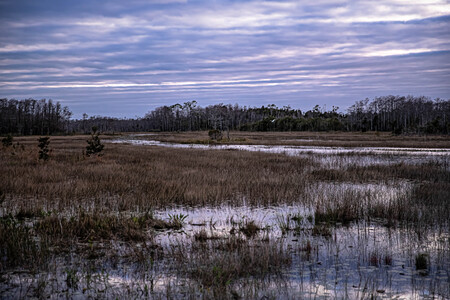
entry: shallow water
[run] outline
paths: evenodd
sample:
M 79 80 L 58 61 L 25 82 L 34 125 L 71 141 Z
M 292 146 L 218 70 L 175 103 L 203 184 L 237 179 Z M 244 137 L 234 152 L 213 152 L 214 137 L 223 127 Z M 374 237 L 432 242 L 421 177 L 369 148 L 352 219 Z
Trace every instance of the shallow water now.
M 407 228 L 390 229 L 377 222 L 361 222 L 347 226 L 337 226 L 332 228 L 332 233 L 330 237 L 312 235 L 311 231 L 314 226 L 313 209 L 299 206 L 280 206 L 253 208 L 243 207 L 185 208 L 181 207 L 155 212 L 160 217 L 177 214 L 187 215 L 186 225 L 182 231 L 168 236 L 161 234 L 156 238 L 160 243 L 167 245 L 176 242 L 184 241 L 190 242 L 195 233 L 205 229 L 209 236 L 222 237 L 229 236 L 231 228 L 236 228 L 252 219 L 263 229 L 256 238 L 269 238 L 283 244 L 292 254 L 293 263 L 285 273 L 282 282 L 288 284 L 290 297 L 321 296 L 358 298 L 367 296 L 370 291 L 379 290 L 379 296 L 385 298 L 398 297 L 407 299 L 421 297 L 434 293 L 445 298 L 450 296 L 449 284 L 450 280 L 450 236 L 448 231 L 439 233 L 431 231 L 424 237 L 419 238 Z M 417 254 L 423 252 L 429 254 L 429 264 L 426 274 L 416 269 L 414 260 Z M 284 222 L 289 222 L 291 229 L 283 234 L 280 226 Z M 311 251 L 304 250 L 308 242 L 313 247 Z M 280 282 L 273 282 L 273 290 L 279 288 Z
M 251 243 L 268 238 L 282 245 L 291 255 L 292 263 L 283 273 L 282 277 L 274 278 L 266 282 L 256 298 L 274 294 L 279 298 L 368 298 L 374 292 L 379 298 L 416 299 L 432 297 L 447 299 L 450 295 L 450 236 L 448 229 L 440 232 L 431 230 L 419 238 L 414 231 L 407 227 L 388 228 L 377 222 L 362 221 L 348 226 L 336 225 L 330 227 L 331 236 L 313 235 L 314 219 L 314 209 L 298 205 L 285 205 L 265 207 L 225 206 L 218 207 L 177 207 L 154 211 L 156 217 L 169 220 L 172 215 L 186 215 L 184 228 L 178 231 L 160 231 L 154 239 L 164 253 L 169 253 L 171 248 L 194 243 L 194 235 L 203 229 L 210 236 L 229 238 L 231 228 L 238 228 L 250 220 L 263 229 L 255 236 L 249 239 Z M 166 298 L 168 286 L 173 297 L 182 298 L 195 292 L 196 283 L 174 271 L 177 267 L 168 256 L 162 255 L 147 263 L 128 261 L 128 254 L 133 251 L 127 243 L 113 242 L 103 247 L 116 249 L 116 254 L 105 261 L 89 261 L 75 255 L 54 258 L 51 264 L 58 266 L 53 271 L 40 273 L 38 277 L 18 272 L 7 274 L 9 281 L 8 286 L 0 282 L 0 292 L 6 297 L 15 297 L 27 295 L 27 289 L 45 279 L 47 292 L 54 298 L 70 295 L 75 298 L 91 297 L 122 297 L 129 294 L 139 298 L 145 295 L 156 298 Z M 426 272 L 415 269 L 415 256 L 420 253 L 427 253 L 429 262 Z M 79 280 L 75 286 L 67 287 L 69 270 L 76 270 Z M 291 229 L 285 232 L 281 229 L 282 222 L 289 222 Z M 375 186 L 355 186 L 355 189 L 375 189 Z M 311 250 L 306 250 L 309 243 Z
M 418 164 L 437 161 L 440 162 L 445 162 L 450 170 L 450 149 L 432 148 L 405 148 L 371 147 L 332 147 L 312 146 L 260 145 L 214 145 L 192 144 L 168 143 L 150 139 L 135 139 L 133 135 L 122 138 L 108 141 L 112 143 L 128 143 L 133 145 L 154 146 L 184 149 L 219 150 L 228 150 L 275 153 L 293 156 L 312 158 L 319 163 L 325 168 L 332 169 L 342 169 L 354 165 L 358 166 L 381 165 L 387 165 L 399 163 Z
M 373 154 L 412 155 L 441 156 L 450 156 L 450 149 L 434 148 L 409 148 L 373 147 L 336 147 L 314 146 L 298 146 L 276 145 L 214 145 L 192 144 L 170 143 L 162 142 L 155 140 L 133 139 L 131 135 L 130 137 L 121 139 L 111 140 L 110 143 L 129 143 L 135 145 L 148 145 L 165 147 L 180 148 L 202 149 L 207 150 L 232 150 L 255 151 L 274 153 L 282 153 L 288 155 L 298 155 L 306 153 L 313 154 Z
M 427 298 L 450 299 L 450 234 L 448 224 L 438 228 L 432 227 L 420 228 L 404 224 L 396 227 L 386 227 L 383 220 L 362 220 L 345 226 L 341 224 L 327 225 L 315 223 L 314 216 L 317 203 L 333 201 L 350 194 L 366 206 L 393 203 L 400 198 L 408 198 L 415 183 L 404 180 L 393 180 L 380 183 L 351 183 L 315 182 L 310 184 L 305 194 L 308 199 L 299 199 L 298 204 L 254 207 L 246 204 L 245 197 L 240 205 L 227 205 L 208 207 L 170 207 L 153 211 L 154 216 L 159 219 L 184 218 L 184 227 L 180 230 L 157 231 L 153 241 L 132 245 L 126 242 L 114 241 L 95 242 L 86 246 L 98 247 L 99 258 L 87 259 L 78 253 L 58 254 L 50 259 L 49 269 L 36 274 L 18 270 L 2 275 L 0 282 L 0 298 L 36 297 L 41 294 L 49 295 L 53 298 L 143 298 L 188 298 L 194 296 L 202 297 L 198 284 L 176 270 L 182 267 L 169 255 L 176 247 L 192 247 L 196 234 L 203 231 L 210 237 L 224 239 L 237 235 L 249 241 L 250 246 L 259 247 L 266 240 L 274 241 L 289 253 L 292 263 L 284 269 L 281 276 L 268 279 L 262 283 L 252 278 L 245 279 L 246 285 L 240 280 L 230 283 L 230 290 L 253 290 L 252 298 L 274 297 L 283 299 L 312 298 L 318 299 L 335 298 L 365 299 L 374 294 L 376 298 L 418 299 Z M 448 162 L 450 158 L 450 149 L 390 148 L 356 148 L 289 146 L 241 145 L 195 145 L 164 143 L 152 140 L 142 140 L 131 137 L 111 142 L 189 149 L 258 151 L 311 157 L 327 169 L 340 169 L 352 165 L 392 164 L 402 162 L 411 164 L 437 160 Z M 261 230 L 253 237 L 247 237 L 238 230 L 252 220 Z M 415 260 L 420 253 L 425 253 L 427 258 L 427 270 L 417 270 Z M 330 235 L 313 233 L 316 226 L 325 226 Z M 75 272 L 76 282 L 68 280 L 71 272 Z M 154 243 L 159 246 L 153 250 Z M 150 238 L 154 232 L 148 232 Z

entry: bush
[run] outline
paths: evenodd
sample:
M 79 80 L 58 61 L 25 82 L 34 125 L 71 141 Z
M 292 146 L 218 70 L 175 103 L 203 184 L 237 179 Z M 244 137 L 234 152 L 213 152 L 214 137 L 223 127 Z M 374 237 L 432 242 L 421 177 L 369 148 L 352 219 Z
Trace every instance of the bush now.
M 40 147 L 39 154 L 39 159 L 46 160 L 48 160 L 49 156 L 49 148 L 48 148 L 50 141 L 49 142 L 49 137 L 42 137 L 38 139 L 39 144 L 38 145 L 39 149 Z
M 97 130 L 97 127 L 93 126 L 95 127 L 92 127 L 91 139 L 87 140 L 88 146 L 86 146 L 86 154 L 87 156 L 94 155 L 100 156 L 102 155 L 101 153 L 104 147 L 99 138 Z
M 7 135 L 4 139 L 3 137 L 2 142 L 3 147 L 8 147 L 12 146 L 13 142 L 13 138 L 11 134 Z
M 216 140 L 220 141 L 222 138 L 222 133 L 221 131 L 217 129 L 213 129 L 208 132 L 208 134 L 211 140 Z

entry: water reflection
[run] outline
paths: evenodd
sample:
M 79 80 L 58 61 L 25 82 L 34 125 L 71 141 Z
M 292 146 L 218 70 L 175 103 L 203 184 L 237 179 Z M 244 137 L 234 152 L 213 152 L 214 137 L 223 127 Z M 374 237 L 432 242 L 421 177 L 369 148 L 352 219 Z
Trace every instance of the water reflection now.
M 112 140 L 109 142 L 116 143 L 129 143 L 135 145 L 148 145 L 177 148 L 183 148 L 211 150 L 232 150 L 255 151 L 274 153 L 282 153 L 288 155 L 297 155 L 306 153 L 315 154 L 376 154 L 409 155 L 418 155 L 435 156 L 450 155 L 450 149 L 434 148 L 417 148 L 371 147 L 336 147 L 314 146 L 299 146 L 277 145 L 234 145 L 230 144 L 224 145 L 183 144 L 179 143 L 172 143 L 162 142 L 154 140 L 133 139 L 131 136 L 127 138 Z

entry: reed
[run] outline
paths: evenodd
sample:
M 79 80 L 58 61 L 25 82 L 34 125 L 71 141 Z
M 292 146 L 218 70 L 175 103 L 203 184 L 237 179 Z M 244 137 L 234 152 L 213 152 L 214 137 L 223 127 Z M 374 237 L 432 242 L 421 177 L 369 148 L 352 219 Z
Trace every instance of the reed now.
M 178 271 L 186 275 L 199 282 L 206 288 L 210 288 L 223 289 L 230 285 L 236 280 L 244 277 L 263 278 L 267 278 L 276 274 L 281 274 L 282 270 L 290 265 L 291 258 L 287 250 L 283 245 L 274 241 L 263 241 L 243 239 L 237 236 L 232 236 L 222 239 L 216 239 L 199 242 L 194 240 L 191 246 L 183 245 L 176 248 L 172 254 L 183 268 Z
M 375 297 L 389 293 L 390 279 L 400 274 L 385 271 L 399 267 L 399 263 L 422 276 L 439 273 L 439 266 L 448 267 L 447 254 L 450 207 L 450 172 L 448 158 L 399 161 L 390 155 L 329 155 L 307 154 L 299 156 L 241 151 L 181 149 L 106 143 L 102 157 L 87 157 L 83 154 L 86 144 L 86 136 L 51 137 L 51 154 L 47 161 L 39 160 L 37 138 L 14 138 L 15 146 L 0 149 L 0 270 L 2 277 L 0 288 L 12 285 L 14 271 L 21 270 L 28 276 L 27 291 L 5 296 L 10 298 L 33 297 L 33 290 L 39 297 L 52 294 L 52 288 L 78 293 L 94 298 L 119 297 L 183 298 L 196 296 L 206 298 L 256 298 L 275 296 L 320 298 L 320 288 L 335 292 L 334 297 Z M 383 134 L 377 136 L 358 134 L 353 136 L 337 133 L 284 133 L 278 137 L 275 133 L 232 133 L 231 143 L 288 144 L 290 139 L 303 138 L 314 140 L 313 144 L 353 145 L 360 142 L 365 145 L 382 144 L 391 138 Z M 242 206 L 260 209 L 290 206 L 269 225 L 267 219 L 247 217 L 223 222 L 214 216 L 209 222 L 204 219 L 192 221 L 190 210 L 223 207 L 233 210 Z M 437 276 L 429 279 L 430 288 L 412 280 L 410 284 L 422 292 L 428 289 L 445 298 L 450 294 Z M 162 140 L 173 141 L 194 139 L 203 140 L 203 133 L 182 133 L 158 136 Z M 358 276 L 360 292 L 347 294 L 347 276 Z M 392 137 L 391 144 L 396 145 L 421 142 L 423 137 L 413 137 L 410 143 L 405 137 Z M 122 278 L 132 277 L 132 282 L 121 283 L 120 288 L 111 288 L 114 276 Z M 48 276 L 57 283 L 34 276 L 43 270 L 51 270 Z M 430 144 L 445 145 L 448 141 L 436 136 Z M 377 243 L 394 245 L 399 252 L 383 249 Z M 335 279 L 324 267 L 335 262 Z M 351 275 L 340 271 L 352 265 Z M 365 273 L 365 268 L 376 269 L 370 276 Z M 418 250 L 427 244 L 426 256 Z M 339 281 L 330 289 L 328 280 Z M 287 275 L 289 284 L 281 284 Z M 290 285 L 295 277 L 295 291 Z M 175 212 L 179 207 L 187 209 Z

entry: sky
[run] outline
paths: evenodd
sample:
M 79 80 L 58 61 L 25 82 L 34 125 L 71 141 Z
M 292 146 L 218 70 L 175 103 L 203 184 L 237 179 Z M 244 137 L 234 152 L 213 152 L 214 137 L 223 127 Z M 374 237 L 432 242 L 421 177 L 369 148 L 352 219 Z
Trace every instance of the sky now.
M 69 107 L 77 119 L 83 114 L 119 117 L 141 117 L 158 106 L 195 101 L 202 106 L 219 103 L 258 106 L 273 104 L 308 110 L 317 104 L 326 109 L 337 106 L 343 111 L 358 100 L 387 95 L 411 95 L 450 99 L 450 1 L 440 0 L 349 1 L 331 0 L 297 1 L 131 0 L 102 1 L 96 0 L 63 1 L 57 0 L 24 1 L 19 0 L 0 0 L 0 98 L 16 98 L 53 99 Z

